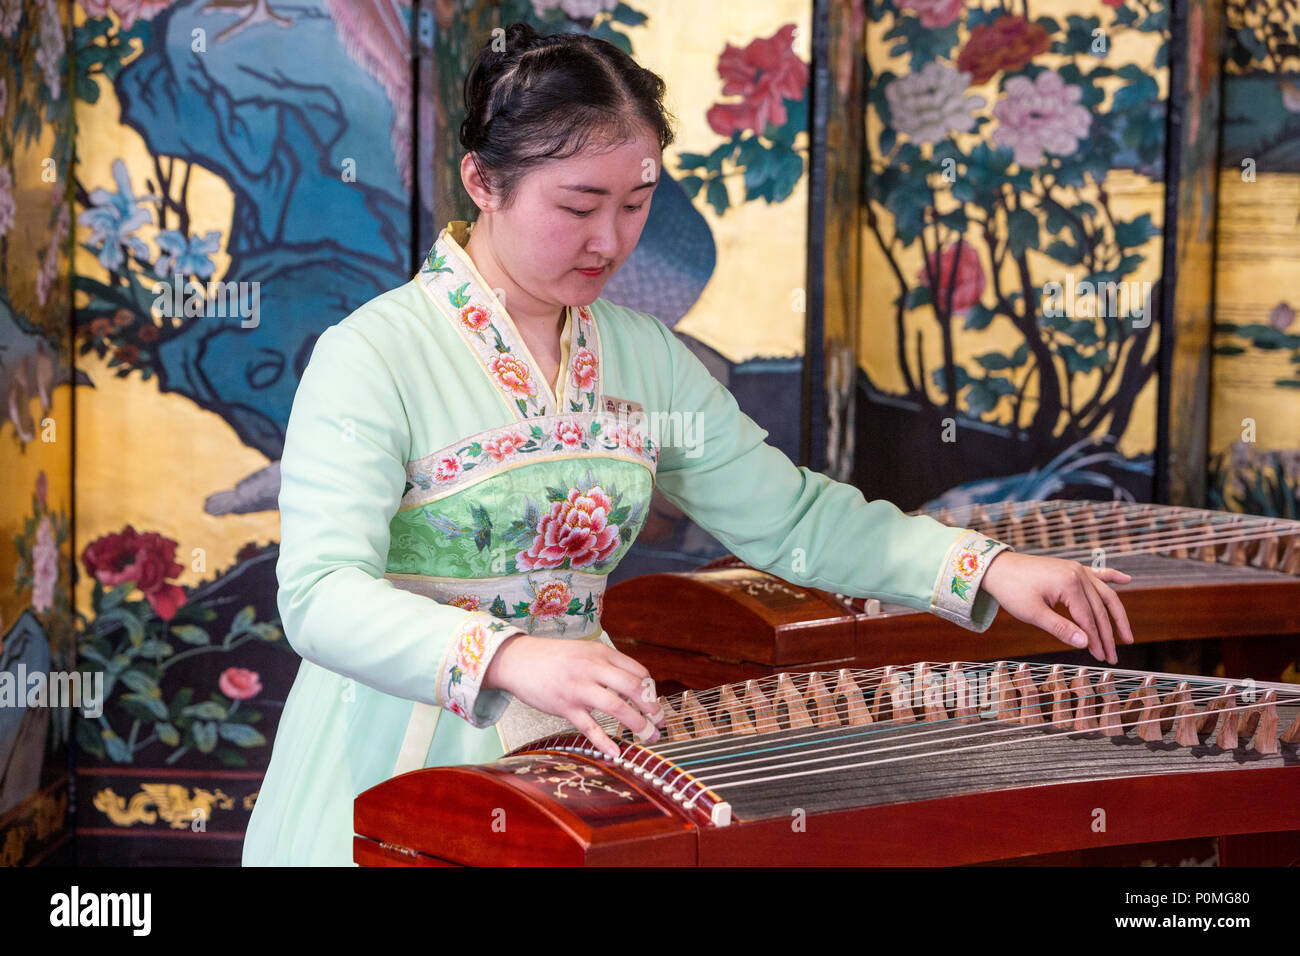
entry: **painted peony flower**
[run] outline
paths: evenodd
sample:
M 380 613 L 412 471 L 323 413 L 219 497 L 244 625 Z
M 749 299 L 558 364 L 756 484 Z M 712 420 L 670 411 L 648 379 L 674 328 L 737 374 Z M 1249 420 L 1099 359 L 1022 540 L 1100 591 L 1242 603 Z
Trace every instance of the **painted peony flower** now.
M 976 85 L 985 83 L 999 71 L 1013 71 L 1026 65 L 1037 55 L 1049 50 L 1050 40 L 1044 28 L 1019 16 L 1004 14 L 990 24 L 978 24 L 973 30 L 957 61 L 957 69 L 970 73 Z
M 1088 135 L 1091 123 L 1091 113 L 1079 104 L 1082 93 L 1080 87 L 1066 84 L 1058 73 L 1049 70 L 1041 73 L 1032 81 L 1022 76 L 1013 77 L 1006 82 L 1006 96 L 994 106 L 994 114 L 1000 124 L 991 137 L 995 145 L 1013 148 L 1016 162 L 1023 167 L 1038 167 L 1044 160 L 1044 152 L 1065 157 L 1076 152 L 1080 141 Z
M 756 39 L 742 49 L 728 43 L 718 62 L 718 74 L 725 80 L 722 95 L 741 95 L 741 103 L 717 103 L 708 110 L 706 118 L 714 132 L 723 137 L 750 130 L 763 135 L 768 124 L 781 128 L 788 120 L 784 99 L 802 100 L 808 81 L 808 67 L 793 51 L 794 24 L 787 24 L 771 37 Z
M 922 25 L 931 29 L 946 27 L 956 20 L 964 8 L 966 0 L 900 0 L 900 8 L 918 13 Z
M 221 673 L 218 681 L 221 692 L 234 700 L 247 700 L 257 696 L 263 689 L 257 672 L 239 667 L 230 667 Z
M 33 571 L 33 585 L 32 608 L 38 612 L 44 612 L 53 606 L 54 589 L 58 579 L 59 559 L 55 533 L 48 515 L 43 517 L 37 529 L 36 538 L 32 549 Z
M 978 302 L 985 288 L 986 276 L 977 251 L 970 243 L 962 243 L 961 254 L 957 257 L 957 245 L 953 245 L 944 250 L 937 259 L 932 252 L 928 258 L 931 273 L 936 275 L 937 281 L 934 293 L 935 310 L 942 309 L 946 303 L 950 284 L 952 289 L 952 315 L 961 314 Z M 931 285 L 927 271 L 924 267 L 917 275 L 917 282 L 922 285 Z M 955 278 L 950 280 L 953 273 L 954 258 L 957 258 Z
M 899 77 L 889 84 L 885 92 L 891 111 L 893 125 L 917 143 L 934 143 L 946 137 L 950 131 L 969 132 L 974 126 L 974 111 L 986 105 L 985 97 L 977 95 L 965 95 L 969 85 L 970 76 L 937 61 L 931 61 L 920 72 Z

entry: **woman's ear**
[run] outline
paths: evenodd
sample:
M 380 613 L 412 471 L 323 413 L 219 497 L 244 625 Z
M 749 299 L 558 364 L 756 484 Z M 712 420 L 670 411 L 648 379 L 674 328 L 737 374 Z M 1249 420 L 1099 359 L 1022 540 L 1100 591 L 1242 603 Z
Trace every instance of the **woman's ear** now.
M 461 158 L 460 171 L 463 185 L 471 199 L 481 212 L 495 211 L 496 201 L 489 186 L 483 177 L 481 169 L 473 152 L 468 152 Z

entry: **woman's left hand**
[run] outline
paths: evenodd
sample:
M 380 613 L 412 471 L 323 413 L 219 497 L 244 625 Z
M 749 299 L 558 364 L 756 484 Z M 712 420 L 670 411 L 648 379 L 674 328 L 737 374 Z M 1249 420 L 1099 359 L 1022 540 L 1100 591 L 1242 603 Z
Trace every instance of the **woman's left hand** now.
M 1113 665 L 1117 663 L 1114 634 L 1117 630 L 1123 642 L 1131 644 L 1134 640 L 1126 614 L 1118 596 L 1105 582 L 1127 583 L 1131 576 L 1112 568 L 1095 571 L 1076 561 L 1002 551 L 990 562 L 980 584 L 1013 617 L 1042 629 L 1064 643 L 1079 648 L 1086 646 L 1095 658 Z M 1073 621 L 1055 612 L 1053 608 L 1058 602 L 1065 605 Z

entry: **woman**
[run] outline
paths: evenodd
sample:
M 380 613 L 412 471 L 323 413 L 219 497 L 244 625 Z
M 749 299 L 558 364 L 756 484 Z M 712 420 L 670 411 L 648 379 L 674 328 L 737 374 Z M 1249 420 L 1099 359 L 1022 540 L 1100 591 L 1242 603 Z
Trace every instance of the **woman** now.
M 591 712 L 610 714 L 652 741 L 663 722 L 647 669 L 615 649 L 599 623 L 605 580 L 639 532 L 654 487 L 744 560 L 799 584 L 904 603 L 982 632 L 1002 605 L 1015 616 L 1115 664 L 1113 614 L 1123 641 L 1133 641 L 1120 602 L 1105 582 L 1128 579 L 1113 569 L 1095 573 L 1073 562 L 1020 555 L 977 533 L 914 516 L 791 462 L 661 322 L 597 297 L 637 244 L 671 132 L 662 103 L 663 81 L 612 46 L 582 35 L 543 37 L 519 23 L 481 51 L 466 81 L 461 179 L 480 212 L 473 226 L 454 221 L 443 231 L 414 280 L 365 304 L 319 338 L 294 400 L 282 461 L 279 606 L 287 637 L 302 657 L 245 841 L 244 864 L 350 864 L 353 798 L 397 772 L 428 766 L 493 760 L 506 750 L 506 719 L 523 735 L 547 714 L 568 720 L 611 756 L 618 752 Z M 696 415 L 702 440 L 685 448 L 645 423 Z M 1051 610 L 1060 600 L 1075 621 Z

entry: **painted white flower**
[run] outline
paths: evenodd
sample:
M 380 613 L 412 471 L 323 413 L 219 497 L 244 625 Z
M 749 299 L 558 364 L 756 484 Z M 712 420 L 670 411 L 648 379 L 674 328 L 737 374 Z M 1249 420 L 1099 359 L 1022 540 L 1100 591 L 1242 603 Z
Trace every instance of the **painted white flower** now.
M 0 166 L 0 235 L 5 235 L 14 224 L 16 211 L 13 193 L 13 185 L 12 176 L 7 166 Z
M 1037 167 L 1044 162 L 1044 152 L 1065 157 L 1076 152 L 1080 141 L 1088 135 L 1091 123 L 1091 113 L 1079 104 L 1083 92 L 1079 86 L 1067 85 L 1058 73 L 1046 69 L 1032 81 L 1023 76 L 1012 77 L 1006 82 L 1005 97 L 994 106 L 993 112 L 1000 124 L 991 137 L 994 145 L 1012 147 L 1016 162 L 1023 167 Z
M 53 605 L 54 589 L 58 579 L 59 557 L 54 531 L 48 515 L 43 517 L 38 527 L 32 550 L 33 568 L 33 585 L 32 606 L 35 611 L 42 612 L 49 610 Z
M 36 63 L 44 70 L 45 84 L 50 90 L 51 99 L 58 99 L 61 92 L 60 69 L 66 48 L 62 24 L 55 4 L 51 2 L 43 6 L 40 15 L 40 43 L 35 55 Z
M 967 132 L 974 127 L 974 112 L 986 104 L 984 97 L 979 95 L 966 95 L 971 74 L 958 71 L 937 61 L 931 61 L 919 72 L 896 78 L 886 89 L 886 98 L 890 106 L 894 127 L 918 143 L 934 143 L 946 137 L 950 131 Z
M 567 16 L 576 19 L 592 19 L 598 13 L 611 11 L 618 6 L 619 0 L 532 0 L 532 4 L 535 14 L 540 17 L 549 11 L 558 8 L 562 9 Z
M 11 37 L 17 29 L 22 16 L 22 0 L 1 0 L 0 5 L 0 37 L 7 38 Z

